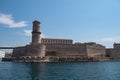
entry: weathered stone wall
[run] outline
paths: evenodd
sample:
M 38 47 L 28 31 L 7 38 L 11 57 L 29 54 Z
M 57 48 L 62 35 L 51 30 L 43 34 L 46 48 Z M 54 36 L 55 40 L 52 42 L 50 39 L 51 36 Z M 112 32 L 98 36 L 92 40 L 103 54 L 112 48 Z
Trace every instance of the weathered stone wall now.
M 13 52 L 12 56 L 14 57 L 27 56 L 31 56 L 44 57 L 45 55 L 45 49 L 46 49 L 45 45 L 39 44 L 30 44 L 32 45 L 27 45 L 24 47 L 18 47 L 13 50 Z
M 45 55 L 46 46 L 41 44 L 30 44 L 32 45 L 27 45 L 26 48 L 26 52 L 27 54 L 25 55 L 30 56 L 31 56 L 44 57 Z
M 85 44 L 87 48 L 87 56 L 90 57 L 101 57 L 106 56 L 106 51 L 105 47 L 99 44 L 94 43 L 92 44 Z
M 50 45 L 46 45 L 46 55 L 48 55 L 49 53 L 49 56 L 52 56 L 52 55 L 57 56 L 87 56 L 86 47 L 87 46 L 82 45 L 78 45 L 80 46 L 72 44 L 70 45 L 59 45 L 55 44 L 57 45 L 53 44 L 55 45 L 51 44 L 53 45 L 48 44 Z M 52 54 L 50 55 L 50 52 Z M 52 53 L 53 51 L 53 55 Z
M 113 57 L 120 57 L 120 49 L 114 49 Z
M 19 56 L 35 56 L 39 57 L 50 56 L 74 56 L 89 57 L 95 57 L 102 56 L 106 56 L 106 50 L 104 46 L 97 44 L 89 44 L 85 43 L 83 44 L 45 44 L 47 45 L 41 44 L 33 44 L 27 45 L 24 47 L 19 47 L 13 50 L 13 55 L 16 56 L 16 55 Z
M 111 57 L 115 56 L 114 53 L 115 52 L 113 48 L 110 48 L 106 49 L 106 56 Z
M 112 57 L 120 57 L 120 49 L 116 49 L 115 48 L 111 49 L 107 49 L 106 52 L 107 56 Z
M 106 55 L 112 57 L 120 57 L 120 43 L 115 43 L 114 42 L 113 47 L 114 48 L 106 49 Z
M 14 49 L 13 50 L 12 56 L 14 57 L 25 56 L 26 54 L 25 55 L 26 51 L 26 50 L 25 46 L 21 46 L 23 47 L 17 47 Z

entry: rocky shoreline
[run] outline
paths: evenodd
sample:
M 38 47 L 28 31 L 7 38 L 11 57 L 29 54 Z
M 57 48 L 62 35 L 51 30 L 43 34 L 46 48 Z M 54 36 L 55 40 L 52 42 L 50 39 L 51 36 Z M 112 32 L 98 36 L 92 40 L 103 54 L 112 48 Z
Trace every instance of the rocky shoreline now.
M 116 61 L 120 60 L 120 58 L 105 57 L 93 57 L 95 58 L 89 57 L 90 58 L 86 57 L 54 57 L 48 56 L 46 57 L 15 57 L 3 58 L 2 61 L 18 62 L 93 62 L 106 61 Z

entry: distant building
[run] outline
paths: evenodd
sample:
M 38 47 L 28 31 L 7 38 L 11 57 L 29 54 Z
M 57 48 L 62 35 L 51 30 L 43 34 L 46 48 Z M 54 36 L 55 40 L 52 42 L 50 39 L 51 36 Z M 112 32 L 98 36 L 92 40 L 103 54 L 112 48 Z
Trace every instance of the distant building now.
M 0 61 L 4 56 L 5 58 L 5 52 L 4 51 L 0 51 Z

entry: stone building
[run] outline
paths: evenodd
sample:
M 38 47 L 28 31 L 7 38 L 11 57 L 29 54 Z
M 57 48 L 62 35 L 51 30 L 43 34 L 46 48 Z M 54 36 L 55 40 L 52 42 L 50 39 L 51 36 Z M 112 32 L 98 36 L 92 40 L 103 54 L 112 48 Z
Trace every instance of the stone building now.
M 114 57 L 112 58 L 119 57 L 120 57 L 120 43 L 114 43 L 113 46 L 113 48 L 110 48 L 106 49 L 106 55 L 109 57 Z
M 71 39 L 67 39 L 51 38 L 41 38 L 40 35 L 41 34 L 40 29 L 40 22 L 36 20 L 33 23 L 32 39 L 32 41 L 29 45 L 18 47 L 16 47 L 13 51 L 13 55 L 11 56 L 16 57 L 24 56 L 39 57 L 53 56 L 62 57 L 101 57 L 106 55 L 106 51 L 105 46 L 99 44 L 93 43 L 95 42 L 81 43 L 73 43 L 73 40 Z
M 46 46 L 40 43 L 42 42 L 40 42 L 41 40 L 40 33 L 41 35 L 40 28 L 40 22 L 36 20 L 34 21 L 33 22 L 33 26 L 32 37 L 32 41 L 29 45 L 18 47 L 16 47 L 13 51 L 13 55 L 11 56 L 16 57 L 25 56 L 38 57 L 44 57 L 45 56 L 45 52 Z

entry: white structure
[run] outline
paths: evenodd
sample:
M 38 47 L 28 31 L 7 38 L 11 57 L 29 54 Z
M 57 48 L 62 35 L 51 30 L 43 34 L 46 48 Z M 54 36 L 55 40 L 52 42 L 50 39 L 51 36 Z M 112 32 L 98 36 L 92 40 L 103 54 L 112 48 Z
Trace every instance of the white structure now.
M 5 52 L 4 51 L 0 51 L 0 61 L 4 56 L 5 58 Z

